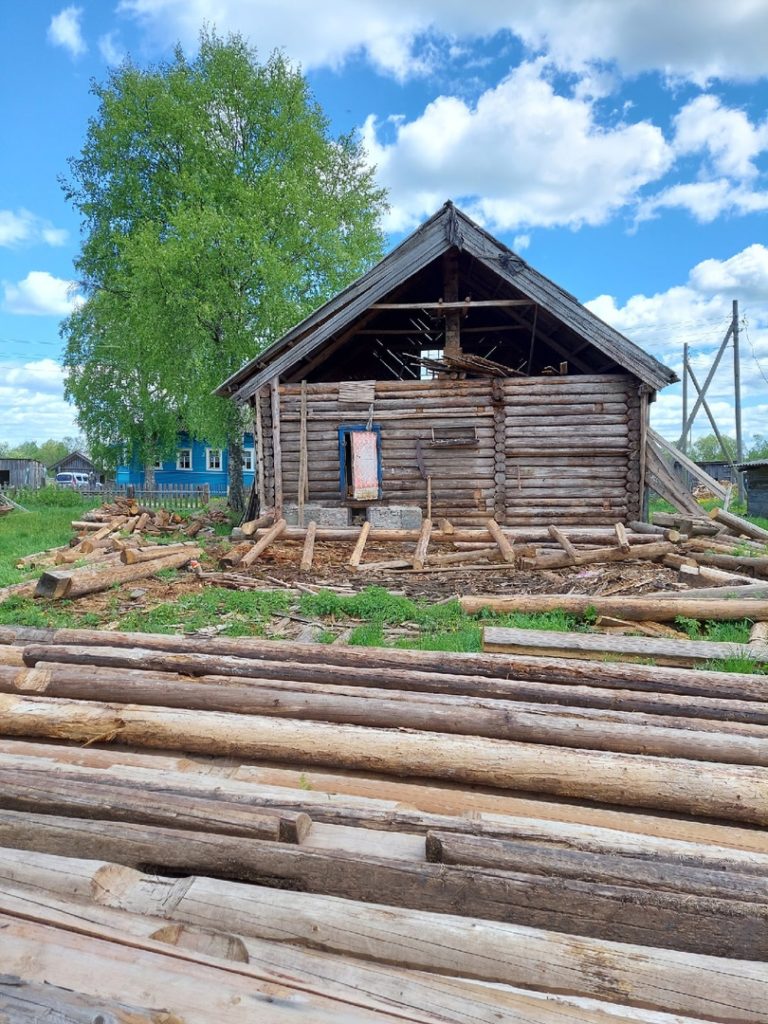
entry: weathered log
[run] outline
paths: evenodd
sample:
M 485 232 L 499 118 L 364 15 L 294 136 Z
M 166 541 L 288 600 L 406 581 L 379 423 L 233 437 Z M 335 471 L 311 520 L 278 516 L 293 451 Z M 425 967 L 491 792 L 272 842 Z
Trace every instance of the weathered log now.
M 242 558 L 253 546 L 251 541 L 246 540 L 236 544 L 228 551 L 223 554 L 219 561 L 222 568 L 231 568 L 237 565 L 242 559 Z
M 676 864 L 672 870 L 669 863 L 655 862 L 637 857 L 560 849 L 507 839 L 432 831 L 426 835 L 426 857 L 429 862 L 449 865 L 482 867 L 498 870 L 578 879 L 603 885 L 627 885 L 651 889 L 658 892 L 674 892 L 761 904 L 768 903 L 768 880 L 752 874 L 712 870 Z
M 712 566 L 735 572 L 748 572 L 757 577 L 768 578 L 768 557 L 764 556 L 723 554 L 697 550 L 694 555 L 699 564 Z
M 115 585 L 147 577 L 162 569 L 179 568 L 200 554 L 200 549 L 195 547 L 184 547 L 183 551 L 147 562 L 119 567 L 111 565 L 100 572 L 85 571 L 65 572 L 48 571 L 43 573 L 35 589 L 35 596 L 56 599 L 65 598 L 72 599 L 88 594 L 106 590 Z
M 221 799 L 213 801 L 193 796 L 162 792 L 154 792 L 151 800 L 138 788 L 107 780 L 101 785 L 84 785 L 73 780 L 57 779 L 53 787 L 49 781 L 41 782 L 22 769 L 17 770 L 0 767 L 0 809 L 88 819 L 131 822 L 139 824 L 157 825 L 186 831 L 203 831 L 266 840 L 299 843 L 305 838 L 311 826 L 311 820 L 307 814 L 291 812 L 257 813 Z
M 768 644 L 768 622 L 764 621 L 754 623 L 751 627 L 748 644 L 753 645 Z
M 574 556 L 567 554 L 542 554 L 533 559 L 523 559 L 520 564 L 526 568 L 561 568 L 577 565 L 634 560 L 655 559 L 674 551 L 674 546 L 671 542 L 661 541 L 630 548 L 629 552 L 625 552 L 619 547 L 598 548 L 582 552 L 575 552 Z
M 423 570 L 425 566 L 427 556 L 427 552 L 430 541 L 432 530 L 432 520 L 429 518 L 425 518 L 422 523 L 419 536 L 413 556 L 412 565 L 415 570 Z
M 511 564 L 515 564 L 515 553 L 513 549 L 512 544 L 496 521 L 493 519 L 488 520 L 488 529 L 491 535 L 495 540 L 504 561 Z
M 300 750 L 306 764 L 340 766 L 389 774 L 444 778 L 503 789 L 510 788 L 669 810 L 768 825 L 768 773 L 767 769 L 585 750 L 422 732 L 410 732 L 210 712 L 177 710 L 0 694 L 0 728 L 5 736 L 65 739 L 89 743 L 111 738 L 138 746 L 284 760 Z
M 190 548 L 195 546 L 188 543 L 169 545 L 155 545 L 142 548 L 124 548 L 120 554 L 120 561 L 124 564 L 129 565 L 149 561 L 179 553 L 188 552 Z M 194 548 L 199 553 L 200 549 Z
M 484 632 L 484 649 L 492 653 L 556 655 L 578 659 L 608 657 L 626 661 L 651 660 L 658 664 L 686 666 L 731 659 L 735 657 L 751 657 L 758 661 L 768 661 L 768 648 L 763 652 L 752 650 L 742 644 L 656 638 L 534 630 L 500 627 L 487 627 Z
M 33 666 L 38 660 L 181 671 L 191 674 L 234 673 L 245 675 L 335 682 L 369 678 L 372 685 L 434 690 L 445 685 L 430 677 L 463 675 L 462 684 L 471 688 L 442 691 L 480 694 L 477 684 L 485 680 L 483 695 L 507 697 L 506 680 L 652 691 L 751 701 L 765 700 L 765 687 L 759 678 L 749 673 L 725 673 L 701 669 L 694 673 L 669 667 L 566 659 L 453 652 L 430 652 L 388 648 L 372 651 L 362 648 L 264 640 L 258 638 L 192 637 L 93 630 L 53 629 L 0 626 L 0 644 L 26 644 L 25 663 Z M 241 660 L 257 663 L 241 666 Z M 211 659 L 236 659 L 231 662 Z
M 317 525 L 315 521 L 311 521 L 307 526 L 302 553 L 300 567 L 300 571 L 305 572 L 311 571 L 314 554 L 314 548 L 317 531 Z
M 30 853 L 0 869 L 4 878 L 17 879 L 49 899 L 78 890 L 86 900 L 81 907 L 124 912 L 127 906 L 139 921 L 156 918 L 189 927 L 243 936 L 253 965 L 262 968 L 250 942 L 270 943 L 274 949 L 316 948 L 364 962 L 375 962 L 374 979 L 387 963 L 452 976 L 536 989 L 550 999 L 563 992 L 604 999 L 633 1008 L 632 1020 L 646 1024 L 640 1006 L 744 1024 L 762 1024 L 768 969 L 762 964 L 603 941 L 501 923 L 489 924 L 478 919 L 364 904 L 352 900 L 202 878 L 183 879 L 158 887 L 153 878 L 114 864 Z M 527 1006 L 524 1019 L 532 1024 L 553 1024 L 562 1018 L 562 1005 L 554 1000 L 555 1016 L 542 1019 Z M 599 1024 L 614 1024 L 608 1004 L 602 1003 Z M 456 1019 L 485 1021 L 474 1006 Z M 572 1019 L 598 1024 L 581 1006 Z M 418 977 L 423 987 L 430 980 L 422 972 Z M 444 995 L 439 1002 L 441 1014 L 447 1009 Z M 654 1015 L 647 1024 L 660 1024 Z M 476 988 L 477 1001 L 484 989 Z M 488 1021 L 503 1019 L 498 1013 Z
M 252 565 L 264 551 L 268 548 L 270 544 L 284 533 L 286 529 L 286 519 L 280 518 L 275 523 L 251 548 L 251 549 L 242 556 L 240 564 L 247 566 Z
M 625 553 L 630 553 L 630 543 L 625 526 L 621 523 L 617 522 L 614 527 L 617 538 L 617 542 L 621 550 Z
M 247 521 L 241 524 L 239 528 L 245 537 L 252 537 L 260 528 L 270 528 L 274 523 L 274 513 L 270 511 L 253 520 Z
M 707 682 L 701 683 L 700 674 L 681 671 L 680 693 L 655 692 L 653 679 L 633 690 L 599 686 L 599 673 L 592 673 L 591 685 L 515 680 L 496 680 L 480 677 L 391 669 L 383 675 L 376 669 L 353 669 L 343 666 L 316 666 L 259 662 L 248 667 L 209 660 L 178 664 L 157 657 L 150 651 L 131 652 L 135 664 L 144 668 L 126 671 L 115 657 L 112 667 L 88 668 L 89 657 L 74 657 L 71 664 L 37 660 L 37 668 L 18 671 L 19 654 L 13 649 L 10 666 L 0 666 L 0 692 L 22 692 L 87 699 L 100 699 L 159 704 L 157 697 L 164 683 L 188 683 L 192 675 L 198 677 L 195 685 L 215 687 L 210 695 L 201 690 L 199 700 L 235 701 L 221 690 L 245 682 L 252 687 L 321 692 L 358 693 L 395 700 L 400 693 L 464 696 L 482 700 L 514 701 L 512 708 L 522 712 L 521 701 L 536 705 L 561 705 L 570 709 L 585 708 L 761 725 L 768 724 L 768 702 L 759 700 L 765 689 L 755 676 L 748 676 L 749 686 L 727 683 L 731 673 L 707 673 L 726 680 L 724 692 L 734 699 L 710 697 Z M 175 706 L 185 706 L 195 695 L 182 690 Z M 163 691 L 163 702 L 171 702 L 170 692 Z M 218 708 L 230 710 L 231 704 L 215 704 Z M 578 661 L 574 668 L 583 669 L 585 664 Z M 179 676 L 174 669 L 188 669 Z M 339 689 L 327 690 L 336 683 Z M 227 675 L 215 675 L 219 669 Z
M 768 730 L 761 724 L 707 720 L 691 700 L 686 710 L 691 717 L 676 717 L 667 700 L 647 700 L 656 713 L 494 700 L 480 700 L 442 694 L 419 695 L 403 691 L 298 682 L 269 682 L 262 680 L 240 680 L 230 677 L 200 676 L 193 684 L 187 677 L 164 673 L 78 668 L 60 665 L 46 665 L 18 675 L 9 686 L 0 673 L 0 691 L 26 693 L 42 696 L 245 714 L 386 728 L 405 728 L 570 747 L 676 757 L 717 762 L 768 766 Z
M 704 601 L 682 597 L 662 598 L 657 595 L 648 598 L 612 597 L 567 594 L 562 595 L 467 596 L 459 598 L 463 611 L 473 614 L 486 609 L 499 612 L 541 612 L 557 610 L 581 616 L 591 607 L 599 614 L 615 615 L 629 620 L 670 621 L 680 616 L 695 619 L 718 621 L 728 621 L 745 618 L 755 621 L 768 618 L 768 600 L 736 599 L 732 600 Z
M 721 585 L 697 588 L 688 588 L 680 593 L 687 600 L 720 601 L 724 599 L 733 600 L 740 599 L 755 600 L 768 600 L 768 583 L 762 584 L 754 580 L 750 583 L 736 586 L 732 585 Z M 669 591 L 658 592 L 658 596 L 667 598 Z M 650 598 L 656 594 L 645 594 Z M 703 614 L 701 618 L 708 618 Z
M 357 568 L 361 560 L 371 527 L 370 521 L 366 520 L 363 524 L 348 563 L 351 568 Z
M 459 908 L 468 916 L 565 931 L 577 916 L 582 934 L 609 941 L 638 942 L 713 956 L 726 947 L 731 957 L 747 960 L 768 956 L 768 905 L 659 891 L 640 886 L 597 884 L 562 877 L 419 863 L 263 841 L 199 832 L 182 832 L 173 829 L 0 811 L 0 839 L 3 845 L 45 853 L 109 860 L 134 868 L 148 863 L 174 871 L 214 873 L 255 881 L 268 876 L 301 885 L 304 891 L 447 914 Z
M 579 560 L 579 553 L 568 538 L 554 525 L 549 525 L 548 530 L 549 534 L 563 550 L 568 558 L 575 563 Z
M 768 543 L 768 530 L 756 525 L 743 518 L 719 508 L 713 508 L 709 514 L 710 518 L 716 522 L 721 524 L 737 535 L 743 535 L 763 543 Z
M 498 545 L 489 546 L 485 545 L 475 547 L 473 544 L 473 549 L 450 552 L 443 554 L 430 555 L 427 560 L 427 566 L 431 568 L 458 563 L 488 560 L 497 560 L 500 556 L 500 549 Z

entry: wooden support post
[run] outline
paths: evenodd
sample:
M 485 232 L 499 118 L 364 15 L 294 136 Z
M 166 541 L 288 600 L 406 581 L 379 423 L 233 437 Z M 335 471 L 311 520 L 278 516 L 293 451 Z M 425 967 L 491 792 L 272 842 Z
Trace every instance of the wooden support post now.
M 426 562 L 427 552 L 431 536 L 432 528 L 432 523 L 431 519 L 425 518 L 422 524 L 420 533 L 415 550 L 412 563 L 413 568 L 417 570 L 423 570 Z
M 494 513 L 493 517 L 498 524 L 506 522 L 507 504 L 506 465 L 506 408 L 503 381 L 494 378 L 490 383 L 491 397 L 494 419 Z
M 278 378 L 273 378 L 270 385 L 271 395 L 272 430 L 273 458 L 273 471 L 275 494 L 275 515 L 277 519 L 282 515 L 283 501 L 282 459 L 280 428 L 280 399 Z
M 505 535 L 495 519 L 488 520 L 488 530 L 495 541 L 505 562 L 512 564 L 515 562 L 515 554 L 512 545 Z
M 458 249 L 452 248 L 443 255 L 443 302 L 455 304 L 459 298 L 458 259 Z M 461 354 L 461 342 L 460 329 L 461 313 L 459 309 L 453 309 L 445 316 L 445 332 L 444 353 L 446 357 L 457 356 Z
M 269 546 L 274 541 L 285 531 L 287 524 L 285 518 L 280 518 L 268 532 L 247 552 L 242 556 L 240 564 L 245 566 L 249 566 L 255 562 L 258 558 Z
M 263 514 L 266 504 L 264 438 L 261 405 L 261 394 L 259 391 L 252 399 L 254 418 L 254 432 L 256 447 L 256 473 L 258 508 L 259 513 Z
M 311 571 L 312 566 L 317 525 L 315 521 L 310 521 L 307 527 L 300 567 L 301 572 L 307 572 Z
M 300 405 L 299 448 L 298 491 L 297 499 L 298 513 L 298 525 L 303 528 L 305 524 L 304 519 L 304 507 L 307 496 L 308 486 L 308 455 L 307 432 L 307 389 L 306 380 L 302 380 L 301 384 Z
M 370 521 L 366 521 L 362 526 L 355 546 L 348 563 L 351 568 L 357 568 L 361 560 L 371 527 Z
M 578 563 L 580 554 L 571 542 L 559 528 L 551 524 L 548 528 L 548 533 L 560 546 L 564 550 L 566 554 L 574 563 Z
M 627 532 L 625 527 L 622 523 L 617 522 L 614 527 L 616 533 L 618 545 L 621 551 L 625 553 L 629 553 L 631 549 L 631 545 L 627 536 Z

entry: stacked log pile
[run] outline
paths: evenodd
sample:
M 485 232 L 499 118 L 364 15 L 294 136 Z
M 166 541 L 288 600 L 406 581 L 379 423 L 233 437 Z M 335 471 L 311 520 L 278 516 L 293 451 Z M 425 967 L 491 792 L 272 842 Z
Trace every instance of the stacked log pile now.
M 241 639 L 192 640 L 180 637 L 3 627 L 0 635 L 0 1014 L 22 999 L 63 1012 L 76 997 L 90 1011 L 133 1020 L 243 1020 L 240 999 L 254 999 L 259 1021 L 350 1020 L 589 1022 L 692 1020 L 763 1021 L 768 989 L 768 704 L 755 676 L 558 658 L 353 649 Z

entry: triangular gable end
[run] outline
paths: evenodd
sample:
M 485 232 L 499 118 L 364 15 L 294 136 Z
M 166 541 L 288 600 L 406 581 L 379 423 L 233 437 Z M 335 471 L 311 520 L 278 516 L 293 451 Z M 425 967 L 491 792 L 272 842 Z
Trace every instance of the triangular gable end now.
M 448 202 L 441 209 L 369 271 L 313 313 L 221 385 L 216 393 L 243 402 L 276 376 L 284 380 L 319 379 L 408 379 L 418 376 L 419 350 L 442 349 L 448 320 L 439 303 L 452 298 L 461 302 L 461 351 L 495 360 L 524 375 L 553 371 L 549 363 L 567 362 L 576 373 L 630 372 L 654 391 L 677 379 L 673 372 L 581 305 L 576 298 L 545 277 Z M 453 267 L 455 295 L 445 296 L 446 266 Z

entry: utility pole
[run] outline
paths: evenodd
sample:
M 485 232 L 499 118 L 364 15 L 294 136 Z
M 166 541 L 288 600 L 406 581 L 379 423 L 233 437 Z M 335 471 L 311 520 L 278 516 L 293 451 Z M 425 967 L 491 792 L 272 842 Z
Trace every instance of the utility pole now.
M 731 332 L 733 337 L 734 353 L 733 359 L 734 379 L 734 402 L 737 463 L 743 462 L 744 456 L 743 448 L 740 367 L 739 336 L 738 300 L 733 300 L 732 309 L 732 325 Z M 737 472 L 739 501 L 742 502 L 746 499 L 742 472 Z
M 687 425 L 688 417 L 688 369 L 689 347 L 687 341 L 683 346 L 683 368 L 682 391 L 682 426 L 681 443 L 680 448 L 683 454 L 687 454 L 689 433 Z

